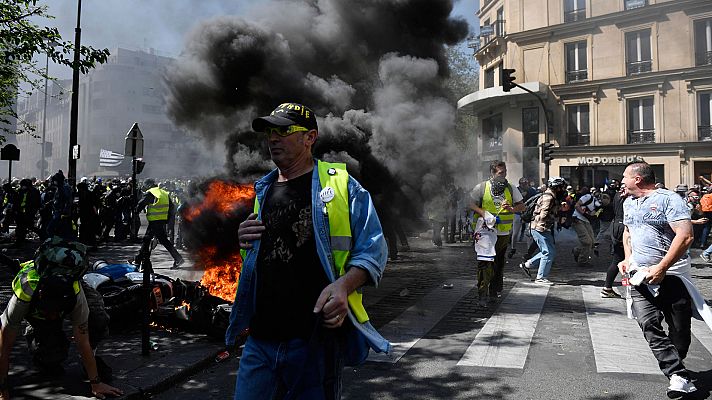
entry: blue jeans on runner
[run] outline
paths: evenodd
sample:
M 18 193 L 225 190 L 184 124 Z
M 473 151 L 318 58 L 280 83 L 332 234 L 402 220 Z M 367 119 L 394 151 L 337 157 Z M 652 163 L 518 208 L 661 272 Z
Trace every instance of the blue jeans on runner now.
M 329 400 L 341 398 L 343 358 L 337 355 L 339 346 L 333 338 L 310 348 L 308 340 L 295 339 L 284 342 L 260 340 L 249 336 L 240 359 L 234 399 L 239 400 L 302 399 Z M 315 353 L 310 355 L 310 350 Z
M 539 266 L 536 279 L 547 278 L 553 263 L 556 252 L 553 235 L 551 231 L 542 232 L 532 229 L 531 233 L 534 240 L 539 247 L 540 251 L 529 260 L 531 266 L 538 262 Z

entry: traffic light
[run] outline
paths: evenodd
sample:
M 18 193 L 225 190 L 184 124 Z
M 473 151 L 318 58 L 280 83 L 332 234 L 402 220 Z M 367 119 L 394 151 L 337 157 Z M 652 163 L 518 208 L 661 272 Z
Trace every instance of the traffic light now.
M 542 156 L 542 161 L 546 163 L 550 162 L 553 158 L 553 144 L 549 142 L 546 142 L 541 144 Z
M 500 70 L 502 71 L 501 76 L 501 82 L 503 89 L 503 91 L 508 92 L 517 85 L 514 82 L 516 77 L 511 75 L 517 70 L 513 69 L 505 69 Z

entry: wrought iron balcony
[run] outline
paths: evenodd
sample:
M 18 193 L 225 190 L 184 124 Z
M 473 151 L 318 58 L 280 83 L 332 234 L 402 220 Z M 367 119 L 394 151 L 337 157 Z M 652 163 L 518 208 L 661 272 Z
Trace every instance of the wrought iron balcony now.
M 588 79 L 587 69 L 583 69 L 581 70 L 567 71 L 566 75 L 567 83 L 577 82 L 582 81 L 584 81 Z
M 567 144 L 570 146 L 586 146 L 590 145 L 590 132 L 567 132 Z
M 573 22 L 580 21 L 586 19 L 586 10 L 584 9 L 580 9 L 578 10 L 568 11 L 564 13 L 564 22 Z
M 698 126 L 698 140 L 701 141 L 712 141 L 712 126 L 704 125 L 702 126 Z
M 644 60 L 642 61 L 635 61 L 627 63 L 627 75 L 629 76 L 652 71 L 652 60 Z
M 655 129 L 644 129 L 642 130 L 628 130 L 628 143 L 630 144 L 653 143 L 655 143 Z
M 708 65 L 712 65 L 712 51 L 708 52 L 702 52 L 696 53 L 696 64 L 697 66 Z
M 505 36 L 505 20 L 497 20 L 490 24 L 492 29 L 492 33 L 487 35 L 481 35 L 481 44 L 480 48 L 485 47 L 489 43 L 499 37 Z

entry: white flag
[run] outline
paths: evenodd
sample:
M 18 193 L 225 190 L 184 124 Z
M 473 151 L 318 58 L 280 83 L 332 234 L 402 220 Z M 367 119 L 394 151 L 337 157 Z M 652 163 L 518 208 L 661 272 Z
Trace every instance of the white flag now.
M 124 155 L 108 150 L 102 149 L 100 150 L 99 165 L 102 167 L 116 167 L 120 165 L 124 159 Z

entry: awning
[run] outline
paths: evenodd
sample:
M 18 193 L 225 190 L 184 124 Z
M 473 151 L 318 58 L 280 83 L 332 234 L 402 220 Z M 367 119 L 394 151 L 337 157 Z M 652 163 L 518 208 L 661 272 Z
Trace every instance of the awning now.
M 509 92 L 504 92 L 501 86 L 496 86 L 468 94 L 457 101 L 458 111 L 469 113 L 476 116 L 490 109 L 497 108 L 510 102 L 520 100 L 532 100 L 537 101 L 529 93 L 519 88 L 514 88 Z M 529 82 L 521 84 L 525 88 L 539 94 L 545 99 L 550 91 L 548 84 L 538 82 Z

